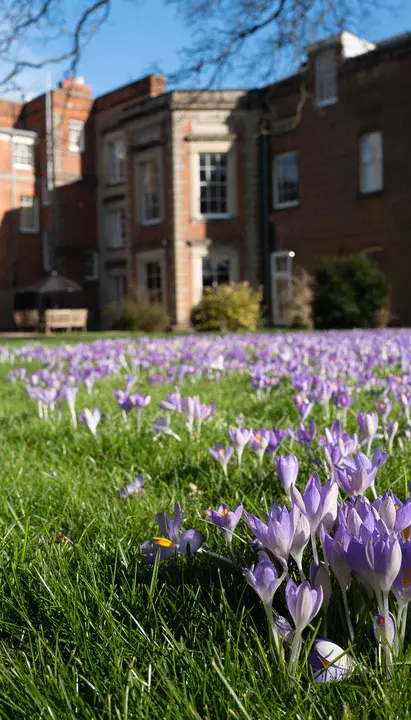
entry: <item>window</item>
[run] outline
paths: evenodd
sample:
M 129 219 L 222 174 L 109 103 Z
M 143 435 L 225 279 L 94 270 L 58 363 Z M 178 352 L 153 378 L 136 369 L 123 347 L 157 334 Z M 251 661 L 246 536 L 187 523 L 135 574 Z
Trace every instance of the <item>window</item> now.
M 153 159 L 141 164 L 142 194 L 142 223 L 145 224 L 156 222 L 160 219 L 160 177 L 159 164 L 157 159 Z
M 110 302 L 121 302 L 123 298 L 127 297 L 128 292 L 128 288 L 127 277 L 125 274 L 121 274 L 117 275 L 109 275 L 110 293 Z
M 98 253 L 95 251 L 90 251 L 85 253 L 84 258 L 84 274 L 85 280 L 92 281 L 98 280 Z
M 124 179 L 125 151 L 124 141 L 122 139 L 118 139 L 107 144 L 107 162 L 108 182 L 112 184 L 122 182 Z
M 213 257 L 208 256 L 202 258 L 202 268 L 203 288 L 221 284 L 228 284 L 230 281 L 230 261 L 227 256 L 221 257 Z
M 20 231 L 24 233 L 35 233 L 39 232 L 39 218 L 38 199 L 32 196 L 22 195 L 20 199 Z
M 13 164 L 14 168 L 27 169 L 32 169 L 34 166 L 34 155 L 33 151 L 34 147 L 32 143 L 22 142 L 18 140 L 13 140 Z
M 199 160 L 200 184 L 200 214 L 204 216 L 225 216 L 228 214 L 227 203 L 227 153 L 199 153 Z
M 74 119 L 69 119 L 69 150 L 72 152 L 83 152 L 85 148 L 84 145 L 84 122 Z
M 299 204 L 299 180 L 298 157 L 297 153 L 289 153 L 275 157 L 274 164 L 274 204 L 276 208 L 283 208 L 295 206 Z
M 108 248 L 115 249 L 124 248 L 126 244 L 126 217 L 124 208 L 120 208 L 108 212 L 107 217 L 108 240 L 107 244 Z
M 315 60 L 315 89 L 317 106 L 323 107 L 338 102 L 337 75 L 337 58 L 335 50 L 327 50 L 318 54 Z
M 360 191 L 365 194 L 383 190 L 383 157 L 382 136 L 382 132 L 374 132 L 362 136 L 360 139 Z
M 161 303 L 163 300 L 163 293 L 162 278 L 161 263 L 158 261 L 154 261 L 145 263 L 145 285 L 149 298 L 151 302 L 157 302 Z

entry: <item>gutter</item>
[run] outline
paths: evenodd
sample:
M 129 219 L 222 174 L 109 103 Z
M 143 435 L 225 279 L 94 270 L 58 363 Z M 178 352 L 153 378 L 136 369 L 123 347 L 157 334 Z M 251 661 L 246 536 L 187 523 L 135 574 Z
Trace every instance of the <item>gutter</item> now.
M 266 325 L 272 325 L 272 306 L 271 277 L 270 238 L 269 216 L 270 198 L 269 146 L 268 139 L 268 120 L 262 124 L 259 140 L 260 144 L 261 176 L 261 250 L 263 285 L 264 320 Z

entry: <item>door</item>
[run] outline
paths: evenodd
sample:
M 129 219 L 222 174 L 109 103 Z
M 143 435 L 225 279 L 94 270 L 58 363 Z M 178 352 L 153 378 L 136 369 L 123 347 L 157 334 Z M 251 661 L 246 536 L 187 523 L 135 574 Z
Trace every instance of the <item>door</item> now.
M 294 255 L 293 251 L 280 251 L 271 253 L 271 279 L 272 321 L 274 325 L 288 325 L 287 312 L 292 296 L 292 263 Z

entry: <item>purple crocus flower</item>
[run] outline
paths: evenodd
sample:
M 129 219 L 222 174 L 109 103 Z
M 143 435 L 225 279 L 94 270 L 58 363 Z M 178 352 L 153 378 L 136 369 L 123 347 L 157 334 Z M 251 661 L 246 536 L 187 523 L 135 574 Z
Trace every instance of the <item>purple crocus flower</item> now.
M 392 407 L 392 403 L 391 402 L 388 398 L 385 398 L 379 402 L 376 403 L 376 407 L 377 411 L 380 415 L 383 420 L 386 420 L 391 411 Z
M 290 427 L 288 431 L 290 437 L 301 444 L 310 444 L 314 440 L 316 432 L 316 424 L 314 420 L 311 420 L 307 429 L 301 422 L 296 432 Z
M 362 495 L 369 487 L 373 485 L 378 467 L 373 467 L 372 463 L 364 453 L 357 453 L 354 457 L 353 461 L 347 461 L 343 469 L 336 469 L 336 479 L 339 486 L 349 495 Z
M 374 537 L 370 537 L 365 544 L 356 538 L 352 538 L 349 543 L 346 554 L 347 560 L 354 571 L 365 578 L 373 588 L 378 599 L 381 591 L 384 594 L 389 592 L 401 568 L 402 556 L 400 544 L 397 538 L 387 534 L 382 535 L 378 534 Z
M 313 648 L 310 654 L 310 662 L 314 675 L 314 679 L 316 683 L 325 682 L 340 681 L 346 679 L 353 671 L 355 667 L 355 663 L 352 657 L 345 652 L 341 647 L 325 639 L 319 639 L 314 641 Z
M 120 490 L 120 496 L 124 499 L 136 495 L 140 495 L 145 494 L 145 489 L 142 487 L 145 481 L 143 473 L 136 476 L 133 482 L 128 483 L 125 487 Z
M 377 642 L 382 643 L 386 642 L 387 637 L 390 637 L 390 643 L 395 642 L 396 634 L 396 627 L 394 617 L 390 612 L 389 617 L 389 631 L 387 635 L 385 625 L 385 616 L 380 614 L 375 614 L 374 616 L 373 629 L 375 638 Z
M 270 431 L 265 429 L 261 429 L 256 431 L 252 431 L 251 437 L 249 441 L 249 445 L 251 449 L 257 456 L 260 462 L 260 465 L 262 465 L 264 455 L 268 446 L 270 438 Z
M 271 457 L 274 457 L 278 449 L 287 436 L 287 431 L 279 428 L 272 427 L 269 432 L 269 442 L 266 451 Z
M 380 518 L 384 524 L 386 532 L 391 533 L 400 533 L 410 526 L 411 522 L 411 498 L 408 498 L 404 504 L 390 490 L 382 496 L 377 498 L 372 505 L 377 511 Z
M 133 404 L 129 395 L 128 391 L 120 390 L 113 390 L 113 394 L 117 401 L 118 405 L 123 412 L 126 413 L 130 412 L 133 408 Z
M 257 516 L 250 514 L 244 511 L 244 518 L 248 526 L 262 546 L 270 551 L 279 561 L 284 568 L 286 569 L 294 534 L 294 517 L 291 512 L 274 502 L 269 513 L 266 517 L 267 525 L 260 520 Z
M 295 456 L 289 455 L 287 456 L 278 456 L 275 461 L 276 468 L 278 476 L 287 496 L 290 496 L 291 486 L 294 485 L 297 479 L 299 467 L 298 458 Z
M 332 399 L 337 408 L 347 410 L 352 404 L 353 400 L 347 392 L 342 390 L 335 392 Z
M 322 487 L 318 474 L 314 473 L 308 480 L 303 496 L 294 485 L 291 489 L 291 497 L 303 514 L 305 514 L 309 522 L 312 536 L 316 534 L 321 524 L 328 530 L 332 528 L 335 522 L 337 513 L 338 486 L 331 477 Z
M 299 414 L 300 423 L 304 423 L 311 411 L 313 407 L 314 403 L 309 401 L 308 397 L 301 395 L 292 396 L 292 400 Z
M 357 421 L 364 439 L 372 443 L 374 439 L 378 429 L 378 416 L 376 412 L 370 413 L 365 413 L 357 412 Z
M 217 511 L 210 509 L 206 509 L 206 515 L 209 521 L 218 526 L 221 530 L 227 541 L 231 544 L 234 531 L 243 514 L 243 505 L 239 504 L 235 510 L 231 511 L 227 505 L 221 504 Z
M 277 570 L 267 554 L 261 550 L 258 554 L 258 563 L 252 566 L 243 574 L 248 583 L 255 591 L 260 598 L 266 609 L 271 609 L 272 604 L 275 593 L 286 575 L 282 574 L 279 578 Z
M 167 398 L 160 401 L 158 405 L 162 410 L 168 410 L 166 411 L 181 413 L 182 411 L 182 404 L 181 395 L 178 388 L 175 393 L 168 393 Z
M 394 581 L 392 589 L 397 600 L 399 609 L 406 607 L 411 600 L 411 541 L 408 540 L 401 543 L 401 553 L 402 557 L 400 570 Z
M 140 549 L 145 563 L 150 564 L 154 563 L 158 553 L 160 553 L 160 560 L 171 558 L 176 556 L 180 553 L 190 555 L 198 551 L 203 543 L 203 536 L 200 531 L 193 529 L 184 530 L 180 535 L 180 531 L 182 520 L 182 512 L 180 503 L 176 502 L 175 507 L 174 519 L 165 513 L 158 513 L 156 516 L 156 521 L 160 529 L 161 536 L 152 538 L 141 545 Z
M 97 434 L 97 427 L 101 419 L 101 415 L 100 411 L 97 407 L 92 411 L 86 407 L 80 415 L 80 421 L 85 424 L 95 438 Z
M 323 592 L 322 588 L 312 589 L 310 584 L 307 580 L 298 586 L 291 578 L 287 584 L 285 593 L 287 606 L 294 623 L 295 627 L 297 633 L 301 634 L 303 630 L 307 627 L 320 610 L 323 600 Z
M 151 396 L 149 395 L 143 395 L 139 393 L 135 393 L 137 394 L 131 395 L 129 396 L 132 406 L 136 408 L 137 410 L 141 410 L 145 408 L 151 401 Z
M 215 449 L 210 448 L 208 449 L 210 454 L 214 459 L 222 468 L 225 476 L 227 476 L 227 467 L 229 462 L 233 455 L 234 449 L 231 445 L 226 448 L 220 443 L 216 442 L 214 448 Z
M 345 592 L 351 581 L 351 569 L 347 561 L 343 544 L 344 538 L 343 536 L 344 532 L 341 526 L 340 526 L 333 538 L 322 528 L 320 537 L 326 559 L 332 570 L 343 592 Z
M 241 427 L 239 428 L 230 428 L 229 430 L 230 438 L 236 451 L 238 460 L 238 466 L 241 466 L 242 457 L 245 447 L 249 441 L 251 437 L 251 431 Z

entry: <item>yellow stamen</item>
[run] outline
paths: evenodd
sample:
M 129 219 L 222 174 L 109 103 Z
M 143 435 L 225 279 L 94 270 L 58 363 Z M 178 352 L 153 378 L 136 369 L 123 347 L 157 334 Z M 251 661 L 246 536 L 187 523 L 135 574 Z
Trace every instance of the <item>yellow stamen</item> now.
M 395 509 L 397 512 L 400 508 L 400 506 L 399 505 L 395 505 Z
M 155 537 L 153 538 L 156 544 L 161 547 L 171 547 L 175 544 L 170 540 L 162 537 Z
M 222 448 L 218 450 L 218 452 L 223 458 L 224 456 L 224 449 Z
M 411 526 L 408 526 L 408 527 L 404 529 L 403 534 L 404 540 L 406 540 L 407 541 L 410 537 L 410 532 Z
M 322 658 L 321 657 L 321 661 L 323 665 L 323 666 L 328 667 L 326 666 L 330 665 L 330 661 L 326 660 L 328 659 Z
M 229 510 L 226 508 L 224 508 L 221 513 L 222 517 L 226 517 L 228 514 Z
M 255 436 L 255 440 L 260 443 L 261 442 L 261 438 L 260 434 L 257 433 Z
M 410 582 L 410 577 L 407 575 L 406 574 L 403 578 L 403 585 L 406 590 L 409 586 Z

